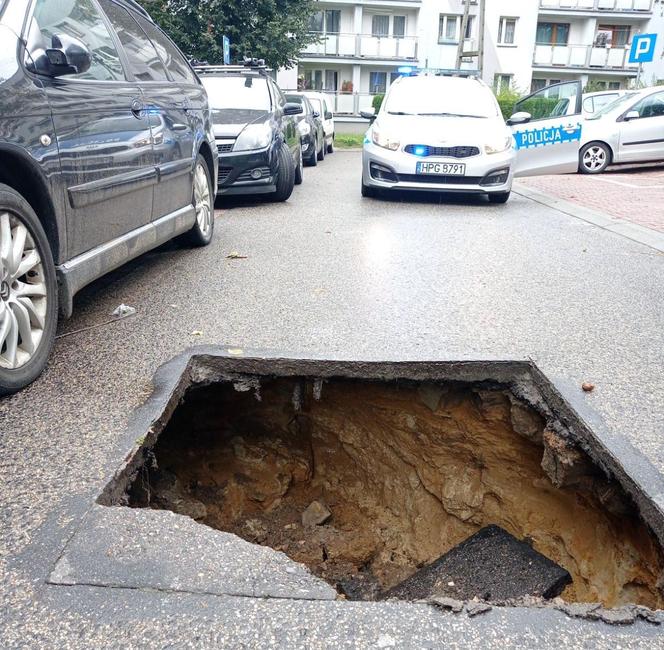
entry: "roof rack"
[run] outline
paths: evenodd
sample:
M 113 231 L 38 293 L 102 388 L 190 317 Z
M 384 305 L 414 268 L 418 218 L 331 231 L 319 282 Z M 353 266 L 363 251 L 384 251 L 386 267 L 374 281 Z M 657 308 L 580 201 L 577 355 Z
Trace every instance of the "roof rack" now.
M 208 73 L 232 72 L 237 73 L 255 72 L 264 76 L 267 76 L 269 69 L 266 67 L 263 59 L 249 58 L 245 56 L 243 65 L 238 64 L 232 65 L 199 63 L 193 63 L 193 66 L 196 71 L 203 74 Z

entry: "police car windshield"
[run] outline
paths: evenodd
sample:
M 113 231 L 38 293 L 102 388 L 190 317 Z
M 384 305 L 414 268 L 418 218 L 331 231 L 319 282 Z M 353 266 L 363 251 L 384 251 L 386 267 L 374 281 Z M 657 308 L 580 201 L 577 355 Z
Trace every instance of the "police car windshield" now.
M 390 114 L 452 117 L 491 118 L 499 116 L 498 105 L 490 89 L 478 82 L 466 79 L 437 77 L 404 78 L 391 87 L 385 102 L 385 110 Z
M 586 119 L 595 120 L 612 111 L 623 104 L 628 100 L 633 98 L 637 93 L 633 92 L 631 93 L 627 93 L 619 97 L 613 101 L 607 104 Z
M 270 111 L 271 103 L 267 80 L 258 76 L 233 76 L 229 75 L 214 77 L 202 75 L 201 80 L 207 91 L 210 106 L 214 109 L 237 109 Z

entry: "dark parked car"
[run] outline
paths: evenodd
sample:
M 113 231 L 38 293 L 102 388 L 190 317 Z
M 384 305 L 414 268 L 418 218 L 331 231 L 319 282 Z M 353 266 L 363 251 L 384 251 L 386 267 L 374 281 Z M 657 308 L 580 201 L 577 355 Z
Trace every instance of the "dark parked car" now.
M 270 194 L 276 201 L 285 201 L 290 197 L 294 185 L 302 182 L 302 152 L 296 117 L 302 113 L 302 105 L 287 102 L 285 95 L 269 75 L 265 67 L 254 59 L 249 59 L 244 66 L 196 66 L 196 70 L 207 90 L 212 111 L 217 148 L 219 153 L 219 171 L 218 192 L 223 195 L 240 194 Z
M 303 157 L 306 165 L 316 166 L 318 161 L 324 160 L 327 147 L 326 148 L 325 136 L 322 119 L 319 113 L 315 111 L 309 99 L 302 94 L 298 93 L 287 93 L 286 98 L 288 102 L 298 103 L 302 105 L 303 109 L 303 113 L 298 119 L 298 127 L 300 131 Z
M 133 0 L 35 0 L 5 0 L 0 3 L 0 199 L 0 394 L 16 391 L 36 378 L 45 366 L 53 343 L 58 315 L 70 316 L 75 292 L 98 277 L 175 236 L 182 235 L 192 245 L 206 245 L 213 235 L 213 205 L 217 171 L 217 155 L 205 90 L 178 48 Z

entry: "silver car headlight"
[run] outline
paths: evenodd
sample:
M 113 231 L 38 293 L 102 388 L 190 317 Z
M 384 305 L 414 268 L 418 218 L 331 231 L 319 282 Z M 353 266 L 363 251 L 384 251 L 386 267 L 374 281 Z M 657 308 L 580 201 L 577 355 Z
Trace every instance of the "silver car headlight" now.
M 513 143 L 513 139 L 511 135 L 507 136 L 496 138 L 486 143 L 484 149 L 487 154 L 493 154 L 502 153 L 506 151 L 511 148 Z
M 232 151 L 244 151 L 261 149 L 267 147 L 270 143 L 272 139 L 272 132 L 269 124 L 254 124 L 246 126 L 238 137 Z
M 301 136 L 306 136 L 310 134 L 311 130 L 310 124 L 304 121 L 301 121 L 298 126 L 300 133 Z
M 389 150 L 394 151 L 398 150 L 400 146 L 400 142 L 398 138 L 388 136 L 387 134 L 383 134 L 380 130 L 374 127 L 372 130 L 372 140 L 375 145 L 385 148 Z

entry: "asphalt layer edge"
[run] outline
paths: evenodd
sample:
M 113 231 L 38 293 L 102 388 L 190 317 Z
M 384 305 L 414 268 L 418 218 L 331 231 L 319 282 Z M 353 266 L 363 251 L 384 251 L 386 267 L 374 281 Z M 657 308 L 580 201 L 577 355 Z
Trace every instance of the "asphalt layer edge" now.
M 579 219 L 608 231 L 664 253 L 664 234 L 649 228 L 581 206 L 573 202 L 558 198 L 544 192 L 527 187 L 516 182 L 513 189 L 514 193 L 575 218 Z

